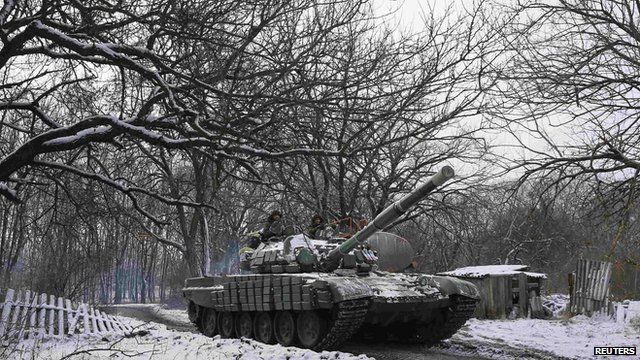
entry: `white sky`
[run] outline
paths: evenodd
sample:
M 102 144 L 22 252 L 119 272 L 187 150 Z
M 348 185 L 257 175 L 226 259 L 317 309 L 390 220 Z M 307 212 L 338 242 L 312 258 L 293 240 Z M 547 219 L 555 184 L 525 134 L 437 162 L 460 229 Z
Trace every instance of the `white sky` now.
M 388 18 L 392 25 L 398 25 L 398 31 L 408 31 L 420 29 L 423 25 L 422 17 L 434 11 L 436 17 L 442 16 L 449 7 L 453 7 L 454 12 L 463 10 L 465 6 L 471 5 L 471 1 L 457 0 L 372 0 L 372 5 L 374 10 L 378 16 L 383 16 L 389 14 Z M 506 132 L 492 131 L 485 131 L 483 135 L 490 144 L 497 147 L 497 152 L 506 157 L 511 158 L 516 158 L 531 157 L 533 154 L 525 150 L 519 142 L 510 134 Z M 518 133 L 519 140 L 527 146 L 541 150 L 547 150 L 548 146 L 545 142 L 528 132 L 521 129 Z M 565 133 L 566 129 L 561 129 L 556 127 L 546 126 L 542 127 L 548 132 L 551 138 L 560 140 L 565 143 L 570 138 Z M 518 177 L 520 174 L 511 174 Z
M 420 27 L 422 24 L 421 16 L 425 13 L 430 13 L 430 8 L 436 12 L 436 16 L 443 14 L 445 10 L 448 6 L 461 7 L 464 0 L 372 0 L 373 7 L 377 14 L 381 15 L 388 14 L 392 14 L 392 18 L 403 28 L 409 30 L 415 27 Z

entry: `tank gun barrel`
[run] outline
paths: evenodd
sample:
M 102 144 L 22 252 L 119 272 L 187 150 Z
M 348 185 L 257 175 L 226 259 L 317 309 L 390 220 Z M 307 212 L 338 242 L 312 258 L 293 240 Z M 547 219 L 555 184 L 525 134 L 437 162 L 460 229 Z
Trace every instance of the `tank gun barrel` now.
M 429 180 L 386 208 L 371 222 L 337 247 L 328 253 L 324 259 L 322 264 L 325 269 L 330 271 L 334 269 L 338 268 L 340 260 L 343 256 L 365 241 L 375 233 L 382 230 L 388 226 L 409 210 L 413 206 L 425 198 L 435 189 L 454 176 L 454 169 L 448 166 L 445 166 L 433 176 Z

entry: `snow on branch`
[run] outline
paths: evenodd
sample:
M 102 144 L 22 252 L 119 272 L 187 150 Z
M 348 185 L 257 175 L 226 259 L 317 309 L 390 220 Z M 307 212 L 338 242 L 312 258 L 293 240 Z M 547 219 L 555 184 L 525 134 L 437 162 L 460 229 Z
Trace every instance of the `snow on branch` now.
M 0 160 L 0 179 L 5 180 L 19 169 L 31 163 L 38 154 L 73 149 L 92 141 L 95 142 L 112 140 L 115 135 L 113 131 L 111 133 L 104 131 L 98 132 L 88 130 L 109 122 L 107 118 L 98 116 L 94 116 L 72 125 L 49 130 L 32 138 L 10 153 Z M 84 131 L 83 136 L 77 136 L 77 133 Z M 60 138 L 65 138 L 67 141 L 55 141 Z
M 4 4 L 2 8 L 0 10 L 0 25 L 4 25 L 5 24 L 8 17 L 12 11 L 16 3 L 12 0 L 4 0 Z
M 133 125 L 132 122 L 119 120 L 114 117 L 110 117 L 112 124 L 121 129 L 129 134 L 134 135 L 152 144 L 159 145 L 168 148 L 173 148 L 180 149 L 196 147 L 207 147 L 213 150 L 218 155 L 227 157 L 234 154 L 240 154 L 264 158 L 282 158 L 297 155 L 332 156 L 344 156 L 344 152 L 318 149 L 307 149 L 301 148 L 282 151 L 270 151 L 262 149 L 257 149 L 247 145 L 229 146 L 221 149 L 217 143 L 205 137 L 189 137 L 178 139 L 170 138 L 141 126 Z
M 161 133 L 136 124 L 150 124 L 135 118 L 125 120 L 121 120 L 111 115 L 99 115 L 90 117 L 71 125 L 51 129 L 32 138 L 21 146 L 0 160 L 0 179 L 6 179 L 21 167 L 32 163 L 39 154 L 75 149 L 93 142 L 109 142 L 114 141 L 115 137 L 125 133 L 154 145 L 165 148 L 180 149 L 199 148 L 209 156 L 226 158 L 239 161 L 249 166 L 247 157 L 268 158 L 283 158 L 298 155 L 333 156 L 346 156 L 342 152 L 316 149 L 293 149 L 281 151 L 271 151 L 252 147 L 248 145 L 239 145 L 222 147 L 217 142 L 205 137 L 194 137 L 172 138 Z M 199 207 L 208 205 L 184 202 L 173 199 L 165 198 L 138 188 L 121 188 L 120 190 L 130 195 L 133 192 L 144 193 L 168 204 L 180 204 Z M 73 167 L 65 170 L 87 177 L 93 177 L 97 175 L 87 173 L 83 174 Z M 109 184 L 108 178 L 94 178 Z M 122 185 L 111 182 L 111 186 L 118 187 Z M 177 130 L 177 123 L 170 127 Z M 35 162 L 42 166 L 43 162 Z
M 46 114 L 37 106 L 33 103 L 21 102 L 0 102 L 0 110 L 7 110 L 11 109 L 20 110 L 26 110 L 30 111 L 40 119 L 44 123 L 51 128 L 58 128 L 62 127 L 62 126 Z
M 142 228 L 142 229 L 150 235 L 157 241 L 163 244 L 171 246 L 177 249 L 182 252 L 186 252 L 186 248 L 184 245 L 168 239 L 165 237 L 159 235 L 155 232 L 150 229 L 144 222 L 137 218 L 134 218 Z
M 72 37 L 53 27 L 44 24 L 40 21 L 34 21 L 35 29 L 38 35 L 53 42 L 57 45 L 75 52 L 83 56 L 101 56 L 111 61 L 116 65 L 123 66 L 138 73 L 149 80 L 155 83 L 164 89 L 173 108 L 178 109 L 182 109 L 176 103 L 169 85 L 164 80 L 157 71 L 144 66 L 122 52 L 125 47 L 106 43 L 84 42 Z M 126 47 L 128 53 L 134 53 L 140 55 L 149 55 L 150 52 L 135 51 L 130 47 Z M 110 45 L 115 47 L 114 49 Z
M 220 212 L 217 208 L 209 204 L 193 202 L 175 199 L 163 196 L 146 189 L 134 186 L 129 186 L 114 180 L 104 175 L 95 173 L 87 172 L 69 165 L 46 161 L 34 161 L 33 165 L 57 169 L 72 173 L 81 177 L 98 181 L 116 189 L 121 192 L 126 194 L 131 197 L 133 193 L 140 193 L 149 196 L 166 204 L 171 205 L 182 205 L 192 207 L 206 207 L 212 209 L 217 212 Z
M 78 142 L 81 142 L 83 139 L 93 135 L 102 135 L 110 133 L 113 129 L 109 126 L 98 126 L 93 128 L 84 129 L 79 131 L 75 134 L 56 138 L 43 142 L 42 145 L 48 147 L 67 145 Z
M 19 198 L 17 196 L 17 192 L 13 189 L 9 188 L 5 183 L 0 182 L 0 195 L 1 195 L 13 202 L 17 202 L 16 203 L 20 202 Z

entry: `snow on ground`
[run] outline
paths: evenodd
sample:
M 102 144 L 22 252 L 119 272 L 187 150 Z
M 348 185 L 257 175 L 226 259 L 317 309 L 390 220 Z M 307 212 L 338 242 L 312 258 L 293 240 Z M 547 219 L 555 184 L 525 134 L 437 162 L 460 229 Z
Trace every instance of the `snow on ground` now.
M 111 307 L 116 308 L 120 307 L 131 308 L 147 308 L 153 312 L 157 316 L 162 319 L 167 320 L 174 323 L 190 323 L 186 309 L 170 309 L 163 305 L 157 304 L 121 304 L 119 305 L 108 305 Z
M 59 340 L 47 340 L 39 342 L 25 342 L 11 354 L 0 352 L 0 358 L 45 360 L 60 359 L 73 353 L 79 353 L 70 359 L 209 359 L 213 360 L 234 359 L 250 360 L 267 359 L 318 359 L 361 360 L 372 359 L 364 355 L 359 356 L 341 352 L 318 352 L 291 347 L 286 348 L 278 345 L 266 345 L 249 339 L 212 339 L 199 334 L 169 330 L 164 325 L 128 319 L 138 330 L 146 330 L 149 334 L 128 338 L 110 336 L 105 338 L 80 336 Z M 534 319 L 500 320 L 482 320 L 472 319 L 445 344 L 457 348 L 467 354 L 471 352 L 481 356 L 496 359 L 593 359 L 593 346 L 640 346 L 640 319 L 629 324 L 617 323 L 610 318 L 602 315 L 589 318 L 582 314 L 569 319 L 538 320 Z M 136 305 L 151 308 L 157 317 L 175 323 L 185 323 L 189 320 L 184 310 L 170 310 L 157 305 Z M 559 311 L 564 305 L 564 297 L 559 295 L 548 298 Z
M 37 341 L 27 340 L 23 342 L 9 353 L 6 349 L 4 353 L 0 350 L 0 358 L 44 360 L 61 359 L 67 357 L 73 359 L 169 359 L 173 360 L 190 359 L 224 360 L 228 359 L 249 360 L 271 359 L 278 360 L 299 359 L 312 360 L 321 359 L 352 360 L 364 360 L 371 359 L 363 355 L 356 356 L 352 354 L 333 351 L 316 352 L 292 347 L 283 347 L 279 345 L 268 345 L 248 339 L 222 339 L 217 336 L 212 339 L 199 334 L 169 330 L 163 325 L 155 323 L 145 323 L 132 319 L 128 319 L 137 330 L 145 330 L 149 333 L 129 338 L 118 336 L 95 337 L 77 336 L 60 340 L 54 339 Z M 166 316 L 184 320 L 184 311 L 162 309 L 161 313 Z
M 513 320 L 482 320 L 472 319 L 450 340 L 454 344 L 473 344 L 477 346 L 502 348 L 535 350 L 544 353 L 551 353 L 556 356 L 573 359 L 588 359 L 593 358 L 593 346 L 640 346 L 640 329 L 631 325 L 616 322 L 607 316 L 595 316 L 591 318 L 581 315 L 565 320 L 558 319 L 554 320 L 521 319 Z
M 572 359 L 586 359 L 593 358 L 593 346 L 640 346 L 640 328 L 627 324 L 617 323 L 607 316 L 595 316 L 591 318 L 582 315 L 567 319 L 542 320 L 532 319 L 502 320 L 482 320 L 472 319 L 451 339 L 451 343 L 471 345 L 479 355 L 499 359 L 514 359 L 526 357 L 538 359 L 552 359 L 562 357 Z M 176 322 L 188 322 L 188 316 L 184 310 L 170 310 L 157 305 L 145 305 L 152 307 L 157 316 Z M 567 304 L 568 296 L 563 294 L 553 294 L 545 297 L 545 302 L 553 311 L 556 316 L 560 316 Z
M 154 309 L 159 317 L 171 320 L 177 322 L 181 321 L 184 322 L 188 322 L 189 318 L 186 310 L 178 309 L 165 309 L 160 307 L 160 305 L 155 305 Z
M 560 357 L 572 359 L 587 359 L 593 357 L 593 346 L 618 346 L 623 345 L 640 346 L 640 328 L 615 322 L 608 317 L 598 316 L 591 318 L 580 315 L 567 320 L 560 319 L 548 320 L 525 319 L 511 320 L 482 320 L 472 319 L 449 341 L 455 345 L 460 345 L 467 350 L 473 348 L 479 355 L 499 359 L 513 359 L 527 357 L 537 359 L 552 359 Z M 158 317 L 175 322 L 188 322 L 188 317 L 185 310 L 170 310 L 157 305 L 135 305 L 150 307 Z M 545 297 L 545 304 L 550 307 L 556 316 L 560 316 L 566 305 L 568 297 L 562 294 L 553 294 Z M 294 354 L 290 359 L 297 359 Z

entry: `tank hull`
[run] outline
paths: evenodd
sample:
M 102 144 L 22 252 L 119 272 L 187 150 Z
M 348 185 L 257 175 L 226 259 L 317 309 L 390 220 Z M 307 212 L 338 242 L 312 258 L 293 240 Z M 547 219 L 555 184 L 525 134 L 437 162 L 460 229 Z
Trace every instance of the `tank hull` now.
M 363 328 L 358 335 L 375 339 L 432 345 L 453 335 L 473 313 L 479 297 L 477 289 L 470 283 L 456 278 L 418 274 L 400 274 L 374 271 L 362 277 L 351 270 L 333 273 L 257 274 L 187 279 L 182 293 L 189 302 L 190 317 L 199 328 L 210 328 L 213 317 L 217 320 L 217 333 L 231 337 L 255 337 L 260 341 L 273 342 L 267 331 L 262 334 L 255 325 L 251 332 L 246 325 L 242 331 L 240 324 L 257 323 L 259 318 L 263 330 L 267 327 L 269 320 L 273 329 L 286 327 L 281 319 L 302 319 L 295 324 L 297 336 L 293 341 L 283 336 L 277 341 L 284 345 L 295 345 L 316 350 L 335 349 Z M 229 327 L 237 328 L 234 333 L 229 333 Z M 313 319 L 310 330 L 307 319 Z M 218 318 L 225 314 L 226 322 Z M 233 326 L 228 324 L 234 320 L 237 324 Z M 209 327 L 202 326 L 208 322 Z

